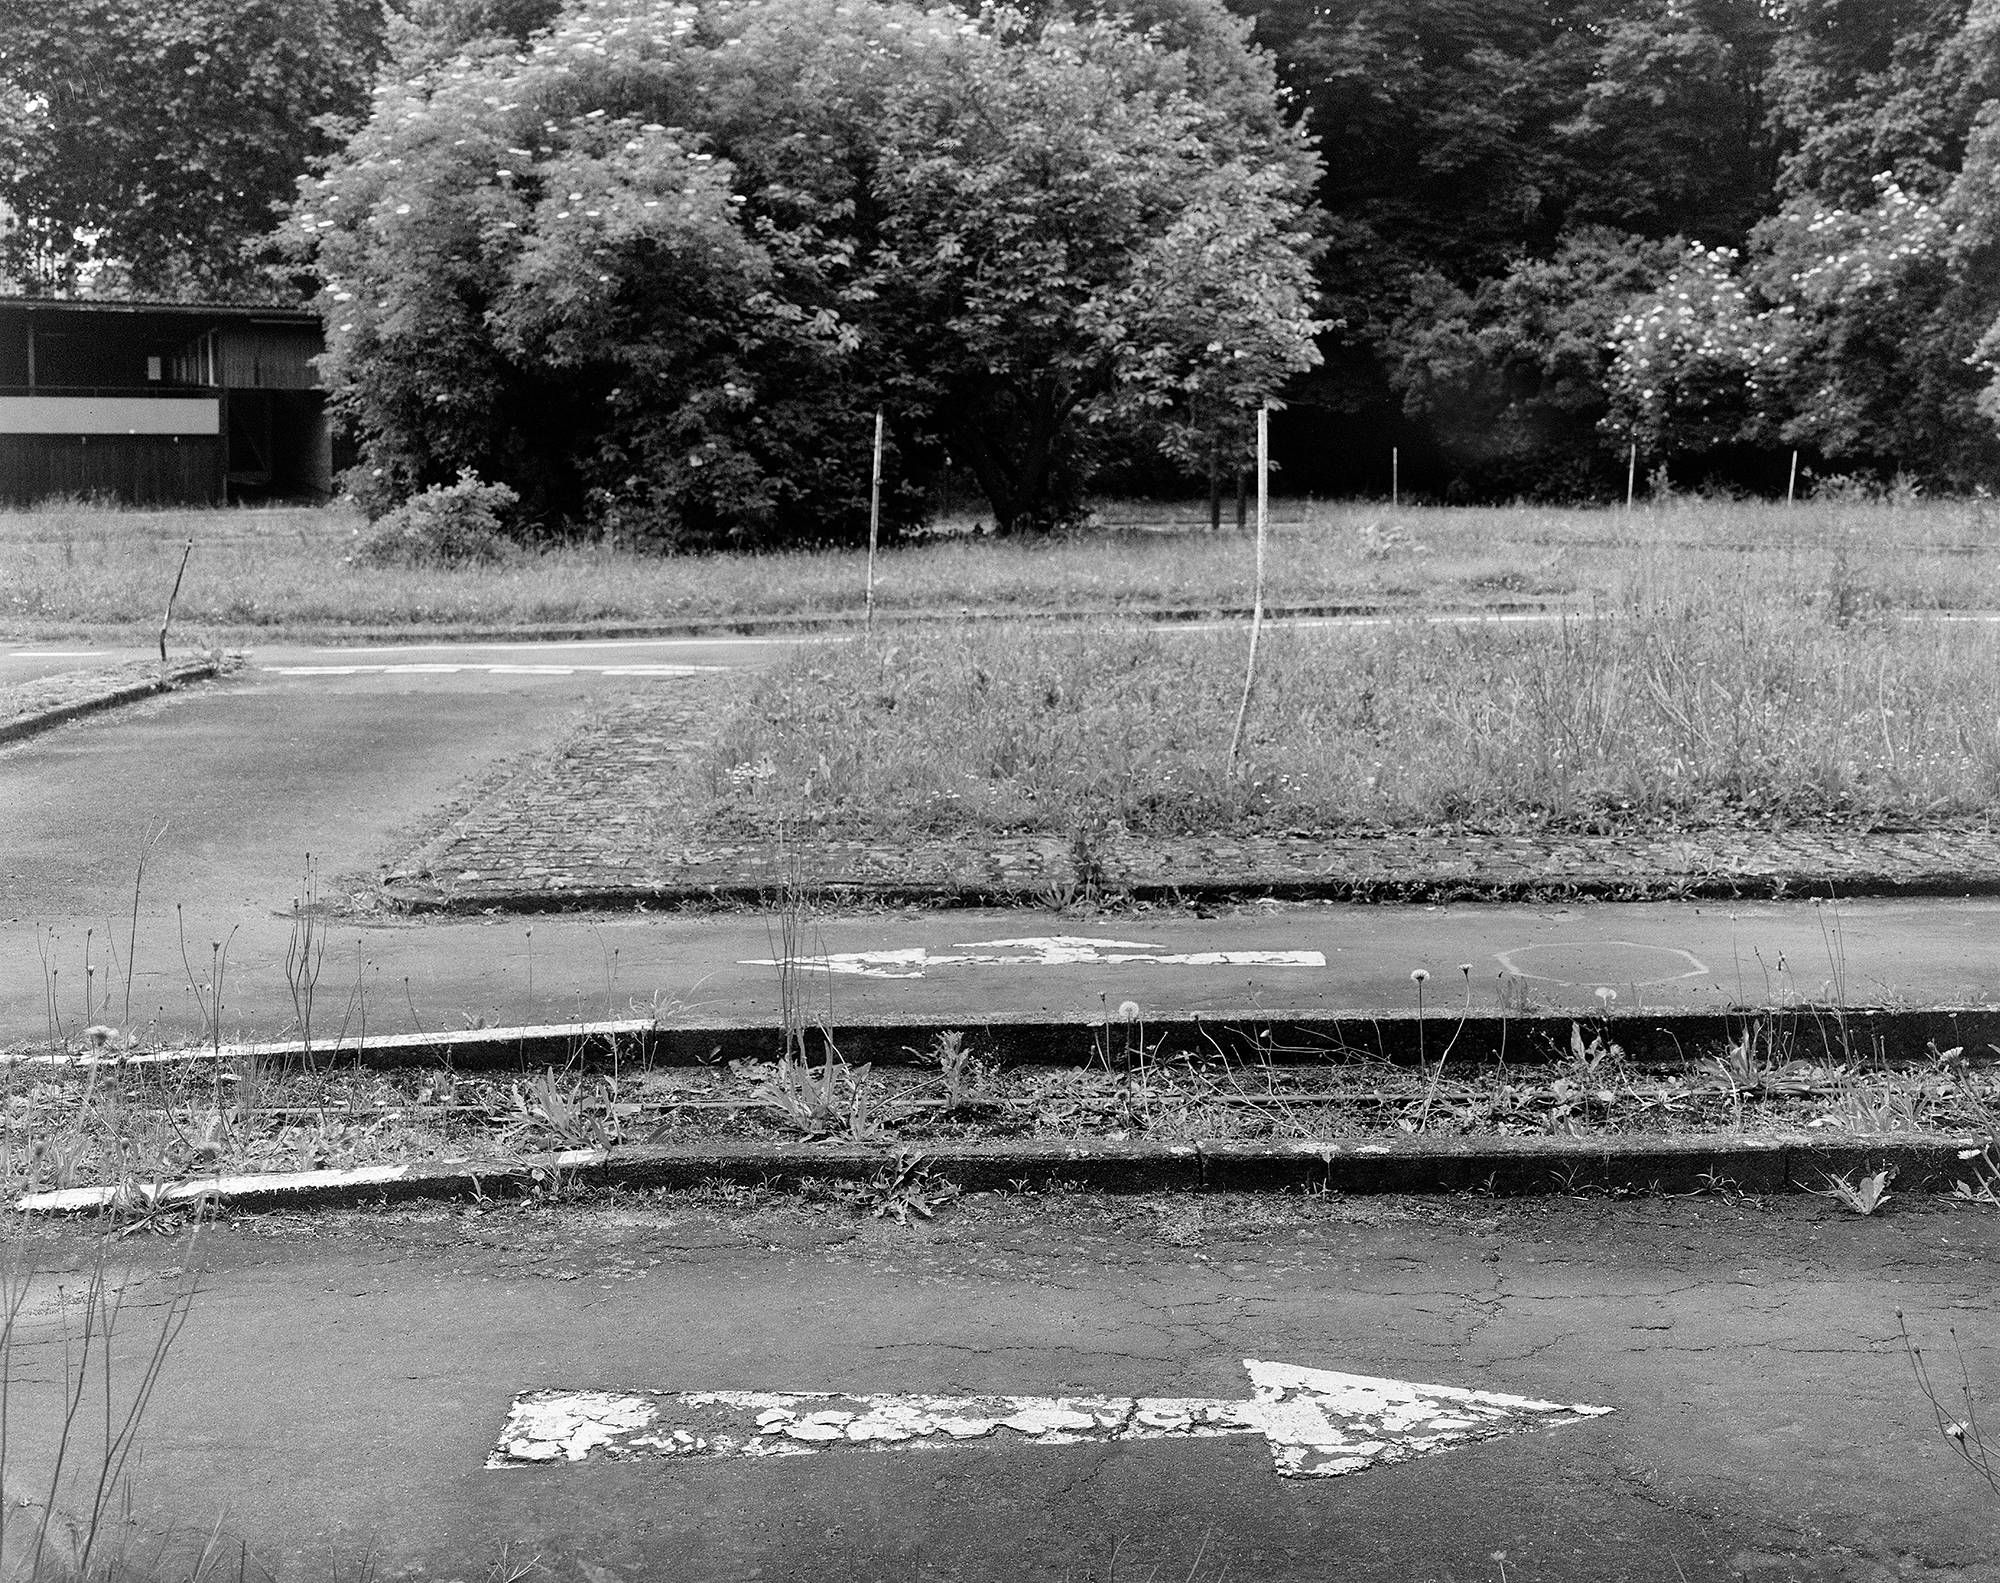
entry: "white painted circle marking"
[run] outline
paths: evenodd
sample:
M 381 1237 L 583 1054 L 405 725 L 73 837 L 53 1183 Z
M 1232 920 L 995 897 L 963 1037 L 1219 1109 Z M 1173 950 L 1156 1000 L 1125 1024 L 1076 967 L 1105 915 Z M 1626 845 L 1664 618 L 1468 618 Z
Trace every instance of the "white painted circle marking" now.
M 1542 942 L 1495 953 L 1495 958 L 1509 974 L 1564 986 L 1620 984 L 1643 988 L 1710 974 L 1709 967 L 1686 949 L 1621 941 Z M 1610 959 L 1608 971 L 1582 971 L 1576 977 L 1561 977 L 1558 973 L 1607 967 L 1606 952 L 1635 952 L 1637 960 L 1622 964 Z M 1572 960 L 1557 960 L 1536 965 L 1522 965 L 1536 953 L 1572 953 Z M 1671 963 L 1683 963 L 1677 970 L 1644 976 L 1625 968 L 1637 968 L 1643 971 L 1666 967 Z

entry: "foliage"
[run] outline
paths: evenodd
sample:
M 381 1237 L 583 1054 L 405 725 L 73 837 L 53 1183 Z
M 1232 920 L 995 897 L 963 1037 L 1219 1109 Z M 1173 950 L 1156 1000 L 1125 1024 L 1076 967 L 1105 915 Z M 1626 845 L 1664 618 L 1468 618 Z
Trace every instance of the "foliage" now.
M 1833 206 L 1856 209 L 1867 207 L 1883 177 L 1906 191 L 1937 197 L 1960 166 L 1964 145 L 1981 105 L 2000 92 L 1999 15 L 1988 0 L 1791 0 L 1767 81 L 1772 120 L 1786 140 L 1778 191 L 1788 199 L 1812 195 Z
M 165 6 L 129 0 L 0 0 L 0 202 L 18 221 L 0 236 L 0 256 L 8 272 L 35 289 L 214 295 L 256 288 L 262 278 L 245 251 L 271 228 L 273 207 L 286 198 L 306 160 L 336 147 L 338 121 L 364 109 L 369 76 L 385 45 L 381 12 L 374 0 L 178 0 Z
M 1425 423 L 1456 470 L 1485 487 L 1526 495 L 1590 496 L 1609 463 L 1597 426 L 1608 410 L 1606 376 L 1613 322 L 1639 298 L 1658 288 L 1674 264 L 1674 248 L 1598 226 L 1567 233 L 1551 259 L 1523 258 L 1468 293 L 1433 272 L 1418 281 L 1408 309 L 1387 341 L 1395 360 L 1389 375 L 1408 415 Z
M 1765 442 L 1775 435 L 1774 413 L 1790 359 L 1787 309 L 1769 309 L 1753 296 L 1739 277 L 1737 251 L 1695 243 L 1656 293 L 1635 303 L 1612 327 L 1614 356 L 1606 378 L 1610 409 L 1604 422 L 1606 430 L 1654 457 L 1705 453 L 1724 446 Z
M 1003 526 L 1052 521 L 1069 509 L 1092 436 L 1134 431 L 1145 418 L 1270 387 L 1313 357 L 1302 189 L 1313 167 L 1294 133 L 1246 122 L 1201 99 L 1194 55 L 1108 20 L 1037 24 L 997 11 L 976 23 L 893 4 L 852 8 L 825 0 L 716 0 L 705 8 L 656 0 L 585 0 L 524 50 L 482 43 L 384 83 L 368 125 L 300 200 L 289 223 L 292 246 L 325 279 L 326 381 L 365 451 L 357 493 L 378 510 L 464 466 L 515 484 L 530 516 L 668 546 L 856 537 L 867 522 L 870 411 L 886 408 L 897 445 L 887 526 L 913 522 L 946 445 L 981 477 Z
M 506 519 L 518 502 L 516 492 L 502 484 L 484 484 L 467 468 L 453 485 L 430 487 L 384 515 L 361 536 L 354 558 L 368 566 L 441 567 L 500 563 L 509 557 L 511 547 L 505 535 Z

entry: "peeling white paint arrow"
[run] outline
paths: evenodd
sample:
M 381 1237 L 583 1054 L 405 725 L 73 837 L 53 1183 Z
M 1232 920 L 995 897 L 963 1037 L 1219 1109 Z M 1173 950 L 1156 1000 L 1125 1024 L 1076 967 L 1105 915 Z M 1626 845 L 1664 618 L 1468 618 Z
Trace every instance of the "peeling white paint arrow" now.
M 920 979 L 930 969 L 952 966 L 1172 965 L 1183 966 L 1243 965 L 1324 968 L 1323 952 L 1254 950 L 1171 953 L 1153 943 L 1061 935 L 955 943 L 949 953 L 931 953 L 923 946 L 789 958 L 748 960 L 737 964 L 764 967 L 783 966 L 838 975 Z
M 529 1392 L 517 1397 L 487 1467 L 496 1468 L 610 1457 L 750 1458 L 945 1446 L 975 1440 L 1010 1440 L 1045 1445 L 1264 1435 L 1281 1477 L 1331 1477 L 1534 1428 L 1568 1424 L 1611 1413 L 1610 1407 L 1557 1403 L 1441 1385 L 1417 1384 L 1245 1359 L 1254 1394 L 1249 1400 L 1167 1398 L 884 1395 L 742 1392 Z

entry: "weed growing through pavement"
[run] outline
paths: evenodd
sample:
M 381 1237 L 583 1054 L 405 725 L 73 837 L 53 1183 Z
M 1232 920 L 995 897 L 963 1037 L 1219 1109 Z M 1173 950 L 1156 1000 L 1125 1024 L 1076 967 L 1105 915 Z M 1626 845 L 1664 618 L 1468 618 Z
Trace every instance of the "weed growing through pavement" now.
M 994 1068 L 974 1054 L 963 1032 L 958 1030 L 939 1030 L 927 1050 L 919 1051 L 906 1047 L 905 1053 L 921 1064 L 937 1068 L 943 1083 L 946 1115 L 975 1116 L 989 1113 L 999 1108 L 999 1101 L 991 1091 L 997 1075 Z
M 1890 1184 L 1897 1173 L 1893 1166 L 1861 1176 L 1858 1180 L 1847 1174 L 1825 1173 L 1823 1188 L 1806 1190 L 1817 1195 L 1831 1198 L 1858 1215 L 1869 1216 L 1879 1211 L 1890 1197 Z
M 305 858 L 301 895 L 293 899 L 284 971 L 294 1009 L 294 1020 L 303 1051 L 303 1061 L 308 1070 L 314 1069 L 313 1028 L 314 1004 L 325 951 L 325 927 L 321 918 L 317 868 L 309 852 Z
M 868 1184 L 866 1199 L 874 1218 L 895 1218 L 899 1224 L 907 1225 L 912 1214 L 927 1220 L 934 1217 L 936 1209 L 960 1196 L 960 1188 L 935 1176 L 929 1163 L 923 1154 L 900 1148 L 894 1161 L 882 1169 Z
M 185 1258 L 165 1301 L 127 1309 L 127 1287 L 115 1278 L 101 1247 L 80 1288 L 62 1284 L 37 1268 L 33 1235 L 20 1231 L 0 1256 L 0 1570 L 27 1583 L 146 1578 L 166 1572 L 161 1556 L 140 1555 L 129 1478 L 151 1398 L 196 1300 L 197 1287 Z M 41 1437 L 42 1456 L 29 1464 L 22 1454 L 27 1403 L 39 1359 L 53 1357 L 61 1349 L 52 1443 Z M 219 1531 L 209 1535 L 193 1558 L 175 1556 L 170 1570 L 190 1580 L 220 1579 L 235 1561 L 240 1575 L 248 1555 L 222 1544 Z M 136 1376 L 131 1375 L 131 1329 L 141 1312 L 152 1327 L 151 1342 L 138 1350 Z M 53 1307 L 53 1335 L 43 1311 Z M 190 1251 L 199 1225 L 189 1229 Z
M 1955 1400 L 1948 1401 L 1935 1385 L 1924 1354 L 1909 1333 L 1902 1309 L 1896 1312 L 1899 1331 L 1919 1389 L 1933 1412 L 1937 1430 L 1954 1452 L 1986 1485 L 1995 1496 L 2000 1498 L 2000 1466 L 1986 1443 L 1962 1347 L 1954 1329 L 1949 1330 L 1960 1376 Z

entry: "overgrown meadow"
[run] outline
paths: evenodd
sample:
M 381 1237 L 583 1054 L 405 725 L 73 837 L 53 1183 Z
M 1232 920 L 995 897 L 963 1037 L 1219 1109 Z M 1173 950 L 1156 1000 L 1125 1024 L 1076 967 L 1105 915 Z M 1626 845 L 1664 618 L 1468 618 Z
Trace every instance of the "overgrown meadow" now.
M 1986 819 L 2000 785 L 2000 628 L 1976 618 L 2000 587 L 1997 518 L 1987 502 L 1820 502 L 1794 508 L 1682 499 L 1629 511 L 1386 508 L 1380 504 L 1281 502 L 1269 546 L 1267 603 L 1363 612 L 1362 618 L 1266 630 L 1237 765 L 1227 759 L 1247 648 L 1241 624 L 966 621 L 966 610 L 1018 617 L 1244 607 L 1254 558 L 1247 536 L 1204 530 L 1196 507 L 1107 503 L 1100 531 L 1063 538 L 996 540 L 960 530 L 880 557 L 873 638 L 811 646 L 751 682 L 686 789 L 723 824 L 806 823 L 829 830 L 1064 831 L 1107 821 L 1162 834 L 1480 823 L 1590 829 L 1637 822 L 1824 821 L 1865 825 Z M 503 566 L 395 570 L 352 559 L 357 520 L 334 510 L 139 514 L 69 506 L 0 517 L 0 629 L 15 637 L 136 638 L 154 625 L 186 536 L 197 544 L 175 616 L 180 633 L 228 644 L 367 633 L 445 638 L 472 631 L 590 630 L 859 614 L 866 557 L 846 551 L 653 559 L 601 547 L 523 551 Z

